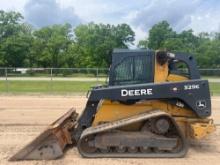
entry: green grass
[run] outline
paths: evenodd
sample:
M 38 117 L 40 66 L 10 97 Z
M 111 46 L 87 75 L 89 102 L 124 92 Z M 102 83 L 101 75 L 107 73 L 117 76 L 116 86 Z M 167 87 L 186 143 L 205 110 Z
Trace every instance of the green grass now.
M 78 93 L 85 94 L 92 86 L 96 86 L 98 84 L 104 84 L 104 82 L 98 82 L 98 83 L 93 81 L 89 82 L 71 81 L 23 81 L 14 81 L 10 80 L 12 81 L 8 81 L 8 84 L 6 84 L 6 81 L 0 81 L 0 94 L 5 93 L 10 93 L 14 94 L 19 93 L 17 94 L 30 93 L 40 93 L 45 94 L 43 93 L 61 94 L 75 94 L 73 93 L 80 94 Z M 220 83 L 210 83 L 210 90 L 212 95 L 220 95 Z
M 220 76 L 202 76 L 202 79 L 207 79 L 205 80 L 212 79 L 220 79 Z
M 216 82 L 211 82 L 209 83 L 210 87 L 210 90 L 212 95 L 220 95 L 220 83 L 216 83 L 218 82 L 214 83 Z
M 8 81 L 8 84 L 6 84 L 6 81 L 0 81 L 0 93 L 45 93 L 86 93 L 91 87 L 96 85 L 99 84 L 104 84 L 104 82 L 98 82 L 98 83 L 93 81 L 91 82 L 70 81 L 25 81 Z

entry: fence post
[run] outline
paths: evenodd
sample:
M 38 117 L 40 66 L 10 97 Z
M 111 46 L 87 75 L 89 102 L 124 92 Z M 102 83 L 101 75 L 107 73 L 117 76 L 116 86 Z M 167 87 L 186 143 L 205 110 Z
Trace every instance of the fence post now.
M 50 84 L 51 88 L 51 92 L 53 92 L 53 88 L 52 84 L 53 86 L 52 80 L 53 82 L 53 68 L 51 68 L 50 71 L 50 76 L 51 86 Z
M 6 86 L 6 90 L 7 94 L 9 92 L 9 88 L 8 84 L 9 86 L 8 81 L 8 75 L 7 66 L 5 69 L 5 74 Z
M 97 80 L 96 78 L 97 84 L 99 80 L 98 73 L 99 75 L 99 71 L 97 67 L 96 70 L 96 76 Z

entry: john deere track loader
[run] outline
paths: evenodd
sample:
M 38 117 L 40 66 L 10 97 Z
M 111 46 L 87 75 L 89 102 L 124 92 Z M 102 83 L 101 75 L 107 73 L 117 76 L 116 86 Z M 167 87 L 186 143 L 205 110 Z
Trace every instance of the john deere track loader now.
M 33 141 L 13 156 L 10 160 L 39 159 L 55 159 L 61 157 L 65 149 L 68 145 L 76 146 L 80 154 L 84 157 L 90 158 L 107 157 L 184 157 L 188 149 L 188 141 L 191 139 L 200 139 L 204 138 L 215 130 L 214 122 L 209 117 L 211 114 L 211 102 L 210 98 L 209 85 L 207 80 L 201 80 L 194 57 L 190 55 L 182 53 L 171 53 L 163 51 L 137 50 L 121 50 L 114 50 L 112 57 L 112 64 L 110 69 L 108 86 L 99 86 L 92 88 L 88 95 L 88 100 L 84 110 L 79 117 L 73 108 L 52 124 L 40 135 Z

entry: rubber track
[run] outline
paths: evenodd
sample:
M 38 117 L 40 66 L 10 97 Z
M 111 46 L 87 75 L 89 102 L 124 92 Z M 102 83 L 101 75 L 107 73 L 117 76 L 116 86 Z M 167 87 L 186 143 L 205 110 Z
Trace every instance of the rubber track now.
M 80 153 L 83 157 L 92 158 L 111 157 L 141 157 L 146 157 L 157 158 L 155 157 L 162 158 L 171 158 L 184 157 L 188 150 L 188 146 L 187 141 L 184 137 L 180 129 L 173 118 L 168 114 L 162 111 L 158 110 L 153 110 L 153 111 L 146 113 L 139 114 L 128 118 L 119 120 L 112 122 L 99 125 L 94 127 L 90 127 L 84 130 L 78 142 L 77 147 Z M 118 152 L 112 153 L 87 153 L 85 150 L 84 152 L 80 146 L 83 141 L 84 137 L 85 138 L 88 136 L 99 133 L 111 130 L 127 125 L 137 122 L 143 121 L 151 118 L 158 117 L 160 116 L 164 116 L 169 117 L 176 128 L 180 137 L 182 141 L 183 147 L 181 151 L 177 153 L 116 153 Z

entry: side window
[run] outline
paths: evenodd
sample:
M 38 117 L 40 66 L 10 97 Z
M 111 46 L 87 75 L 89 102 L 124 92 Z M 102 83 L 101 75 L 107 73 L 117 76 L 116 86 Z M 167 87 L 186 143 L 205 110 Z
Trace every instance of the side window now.
M 185 63 L 181 61 L 173 61 L 175 62 L 171 62 L 169 66 L 169 70 L 170 74 L 174 74 L 182 76 L 188 77 L 190 76 L 189 69 L 186 63 Z
M 131 56 L 126 58 L 120 63 L 115 67 L 114 74 L 114 85 L 137 84 L 142 83 L 148 82 L 146 81 L 151 81 L 152 71 L 151 59 L 150 56 L 143 55 L 145 56 Z
M 142 57 L 135 58 L 137 59 L 134 61 L 134 68 L 135 72 L 134 77 L 135 80 L 139 80 L 142 81 L 146 79 L 147 75 L 147 66 L 145 66 L 147 62 L 146 60 L 148 59 L 144 58 L 144 56 Z M 149 73 L 149 70 L 148 71 Z
M 119 82 L 130 81 L 133 79 L 133 58 L 128 58 L 126 59 L 115 68 L 115 82 Z

